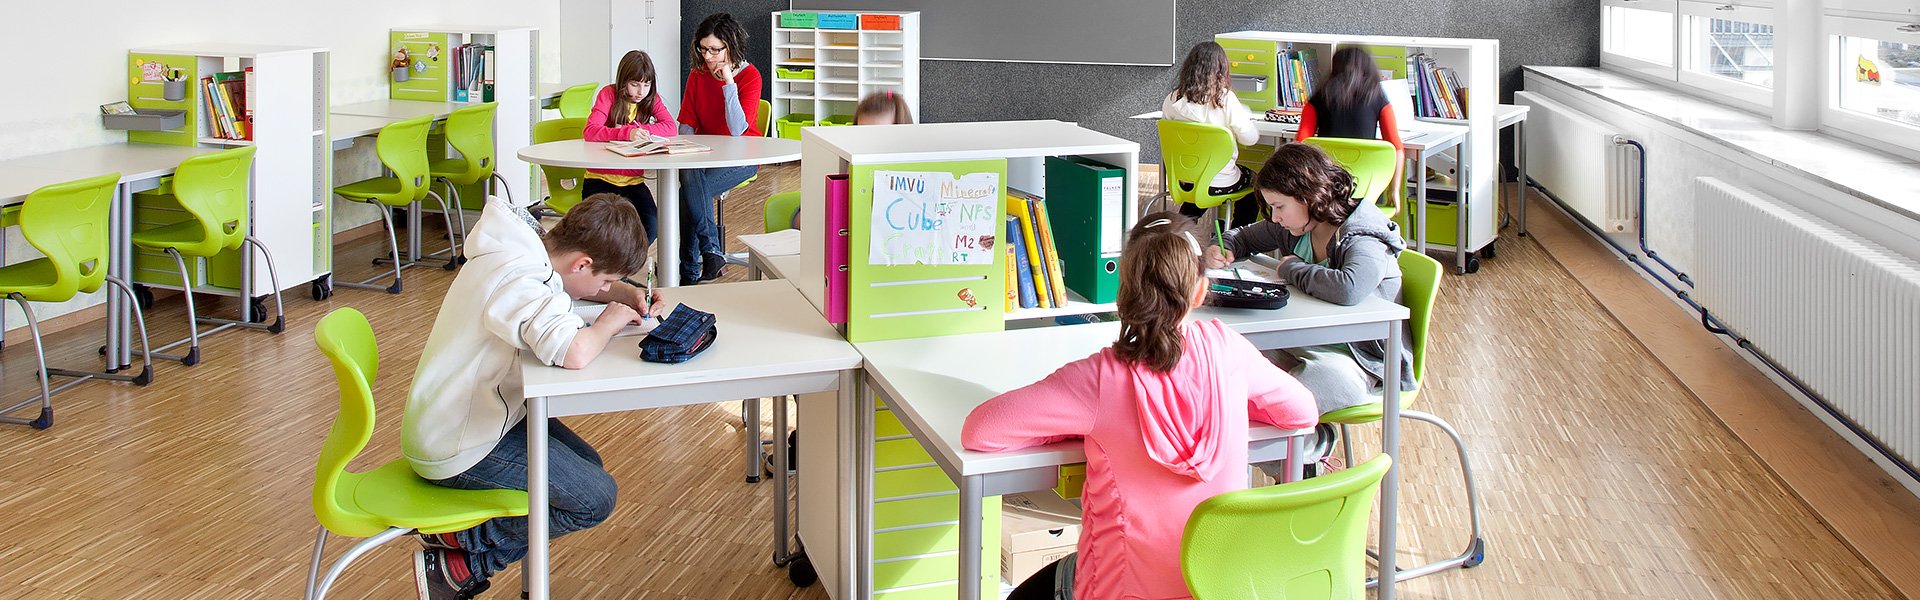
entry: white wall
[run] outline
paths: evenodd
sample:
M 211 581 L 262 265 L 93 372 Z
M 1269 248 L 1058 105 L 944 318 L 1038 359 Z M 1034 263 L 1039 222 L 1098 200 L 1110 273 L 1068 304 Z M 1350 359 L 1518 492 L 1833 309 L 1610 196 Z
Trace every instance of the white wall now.
M 0 28 L 0 54 L 14 59 L 8 94 L 0 94 L 0 159 L 124 141 L 124 133 L 100 128 L 97 105 L 126 99 L 128 48 L 199 42 L 226 42 L 326 47 L 331 51 L 331 102 L 336 105 L 386 98 L 387 38 L 391 27 L 426 25 L 524 25 L 541 29 L 539 68 L 542 81 L 559 81 L 559 0 L 337 0 L 330 2 L 251 2 L 239 0 L 184 0 L 159 4 L 121 0 L 90 1 L 8 1 Z M 335 182 L 345 182 L 374 175 L 376 170 L 369 142 L 335 155 Z M 377 219 L 367 207 L 350 206 L 336 212 L 336 230 Z M 92 298 L 78 298 L 63 305 L 35 305 L 36 315 L 44 320 L 98 302 Z M 5 233 L 4 247 L 9 262 L 37 256 L 13 230 Z M 8 302 L 5 324 L 10 330 L 25 325 L 16 306 Z M 12 334 L 25 337 L 24 328 Z

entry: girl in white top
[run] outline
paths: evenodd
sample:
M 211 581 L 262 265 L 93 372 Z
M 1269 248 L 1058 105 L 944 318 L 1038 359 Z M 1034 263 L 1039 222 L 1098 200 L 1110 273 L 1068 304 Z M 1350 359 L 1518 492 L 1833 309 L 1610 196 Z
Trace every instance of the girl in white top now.
M 1214 41 L 1205 41 L 1194 46 L 1183 60 L 1174 89 L 1163 101 L 1162 114 L 1165 119 L 1212 124 L 1230 130 L 1237 145 L 1252 145 L 1258 142 L 1259 135 L 1253 124 L 1253 115 L 1232 91 L 1228 61 L 1224 49 Z M 1209 181 L 1210 193 L 1218 195 L 1243 189 L 1251 184 L 1253 174 L 1247 169 L 1231 161 Z M 1252 222 L 1257 216 L 1257 202 L 1237 202 L 1232 221 L 1236 223 Z M 1199 210 L 1183 203 L 1181 212 L 1197 218 Z M 1233 159 L 1237 161 L 1239 148 L 1235 146 Z

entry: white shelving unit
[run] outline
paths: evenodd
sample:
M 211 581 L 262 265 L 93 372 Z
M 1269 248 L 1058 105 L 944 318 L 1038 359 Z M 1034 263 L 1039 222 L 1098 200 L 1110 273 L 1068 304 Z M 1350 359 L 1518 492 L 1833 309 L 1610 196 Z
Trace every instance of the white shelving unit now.
M 494 48 L 493 83 L 493 100 L 498 106 L 495 117 L 495 144 L 496 172 L 505 178 L 514 198 L 523 203 L 534 197 L 532 167 L 516 157 L 517 149 L 531 145 L 531 125 L 539 120 L 540 100 L 537 93 L 539 36 L 536 28 L 520 26 L 462 26 L 431 25 L 391 28 L 394 37 L 407 33 L 424 34 L 439 42 L 444 35 L 444 44 L 439 51 L 450 53 L 451 49 L 466 43 L 489 45 Z M 406 86 L 390 82 L 392 99 L 449 102 L 455 101 L 450 85 L 435 86 L 439 93 L 414 92 L 420 86 Z M 429 75 L 451 76 L 451 68 L 440 71 L 430 71 Z
M 184 108 L 193 114 L 186 132 L 130 132 L 129 140 L 215 147 L 252 146 L 256 147 L 251 180 L 251 228 L 273 257 L 283 289 L 326 280 L 332 270 L 331 213 L 331 146 L 327 130 L 329 107 L 329 51 L 322 48 L 236 44 L 187 44 L 130 49 L 134 61 L 161 60 L 168 64 L 191 64 L 198 75 L 254 69 L 247 95 L 253 141 L 213 138 L 207 124 L 211 122 L 197 81 L 190 82 Z M 238 261 L 238 282 L 231 281 L 232 263 L 217 257 L 188 265 L 196 281 L 190 282 L 196 292 L 256 298 L 267 294 L 268 267 L 251 252 L 231 257 Z M 168 256 L 154 252 L 147 264 L 136 254 L 135 282 L 178 290 L 179 276 Z M 144 209 L 136 205 L 136 219 L 164 217 L 166 208 Z
M 771 85 L 773 135 L 799 140 L 799 127 L 821 124 L 851 125 L 855 106 L 865 95 L 890 90 L 902 96 L 917 119 L 920 114 L 919 96 L 920 27 L 919 12 L 855 11 L 779 11 L 772 14 L 773 65 L 764 75 Z M 822 21 L 847 20 L 847 15 L 860 29 L 821 27 Z

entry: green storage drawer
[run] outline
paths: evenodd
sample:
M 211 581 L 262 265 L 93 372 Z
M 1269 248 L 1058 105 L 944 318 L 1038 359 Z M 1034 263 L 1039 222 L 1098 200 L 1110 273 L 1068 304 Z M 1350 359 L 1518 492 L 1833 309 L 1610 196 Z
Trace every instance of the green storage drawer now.
M 939 525 L 874 533 L 872 551 L 876 559 L 884 559 L 954 551 L 958 544 L 958 530 L 957 523 L 949 522 Z
M 855 122 L 855 117 L 851 115 L 829 115 L 819 121 L 818 126 L 840 126 L 853 125 Z
M 811 29 L 816 27 L 818 13 L 810 11 L 782 11 L 779 18 L 780 27 L 785 28 Z
M 1279 82 L 1277 77 L 1276 56 L 1279 50 L 1278 42 L 1263 40 L 1251 40 L 1216 37 L 1215 41 L 1223 47 L 1229 61 L 1229 72 L 1233 75 L 1257 76 L 1266 78 L 1266 87 L 1260 91 L 1235 91 L 1236 96 L 1254 112 L 1260 113 L 1278 106 L 1278 97 Z
M 956 524 L 936 527 L 877 533 L 874 539 L 873 587 L 875 599 L 953 598 L 958 570 L 958 532 Z M 1001 498 L 997 496 L 983 498 L 982 517 L 982 600 L 996 600 L 999 596 L 999 565 L 1001 530 Z M 939 498 L 949 507 L 957 504 L 953 495 Z M 909 590 L 887 591 L 894 588 L 929 585 L 947 583 Z M 883 553 L 885 549 L 901 553 Z
M 875 503 L 873 516 L 874 528 L 878 530 L 939 522 L 952 522 L 958 519 L 958 498 L 956 494 L 880 502 Z
M 928 452 L 912 437 L 901 439 L 875 442 L 875 468 L 886 468 L 933 464 L 933 460 Z
M 776 137 L 796 140 L 800 139 L 800 128 L 814 125 L 813 115 L 805 113 L 793 113 L 778 118 L 774 123 Z
M 876 412 L 875 419 L 875 432 L 876 439 L 910 435 L 910 433 L 897 417 L 889 410 L 881 410 Z
M 937 465 L 917 468 L 878 472 L 874 474 L 874 497 L 878 500 L 908 496 L 928 494 L 957 492 L 957 487 Z
M 1457 228 L 1458 221 L 1457 204 L 1452 202 L 1428 201 L 1427 206 L 1427 220 L 1426 239 L 1428 243 L 1449 246 L 1459 246 Z M 1393 219 L 1398 224 L 1400 235 L 1411 244 L 1417 235 L 1418 206 L 1412 203 L 1412 195 L 1417 192 L 1412 185 L 1407 185 L 1408 201 L 1402 204 L 1406 208 Z M 1496 197 L 1493 211 L 1496 215 L 1500 214 L 1501 207 Z M 1430 194 L 1436 191 L 1430 189 Z
M 776 79 L 795 80 L 814 80 L 816 71 L 815 67 L 780 66 L 775 69 Z

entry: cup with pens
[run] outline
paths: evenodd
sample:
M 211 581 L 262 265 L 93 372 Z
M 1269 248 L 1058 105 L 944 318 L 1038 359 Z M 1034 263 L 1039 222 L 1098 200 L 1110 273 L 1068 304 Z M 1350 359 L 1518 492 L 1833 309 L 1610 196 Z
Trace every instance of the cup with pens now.
M 167 101 L 183 101 L 186 96 L 186 84 L 184 71 L 180 69 L 169 69 L 165 73 L 162 83 L 162 98 Z

